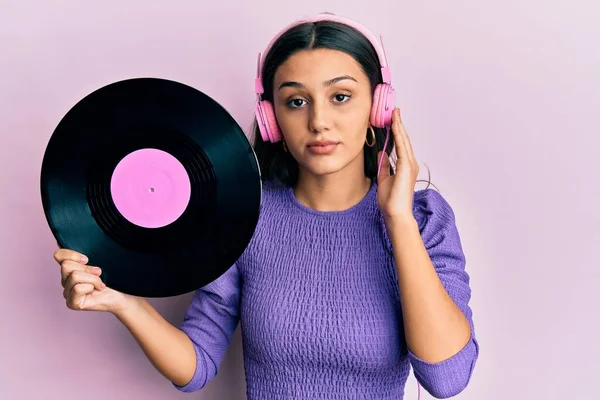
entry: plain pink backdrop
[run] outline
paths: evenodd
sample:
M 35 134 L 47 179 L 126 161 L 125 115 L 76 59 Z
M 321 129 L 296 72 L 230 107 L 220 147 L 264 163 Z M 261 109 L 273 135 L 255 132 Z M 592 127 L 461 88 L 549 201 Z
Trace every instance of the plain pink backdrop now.
M 60 119 L 81 98 L 101 86 L 127 77 L 152 76 L 178 80 L 206 92 L 228 109 L 244 129 L 251 123 L 256 55 L 276 31 L 296 17 L 327 10 L 356 19 L 384 37 L 404 120 L 425 177 L 430 167 L 433 181 L 455 208 L 472 279 L 475 321 L 482 352 L 470 387 L 457 397 L 464 400 L 545 399 L 597 400 L 600 351 L 598 343 L 598 295 L 593 295 L 600 281 L 599 257 L 591 251 L 600 243 L 599 179 L 600 39 L 599 6 L 593 1 L 391 1 L 387 0 L 286 2 L 270 0 L 255 3 L 238 1 L 105 1 L 101 2 L 4 0 L 0 5 L 0 153 L 1 170 L 0 225 L 1 266 L 0 293 L 0 398 L 9 400 L 30 399 L 244 399 L 244 380 L 239 328 L 218 376 L 202 392 L 186 396 L 178 392 L 153 369 L 126 330 L 109 314 L 72 312 L 64 306 L 57 265 L 51 259 L 56 246 L 45 222 L 39 194 L 40 162 L 49 138 Z M 152 301 L 170 321 L 179 324 L 190 296 Z M 408 382 L 406 399 L 417 399 L 413 376 Z

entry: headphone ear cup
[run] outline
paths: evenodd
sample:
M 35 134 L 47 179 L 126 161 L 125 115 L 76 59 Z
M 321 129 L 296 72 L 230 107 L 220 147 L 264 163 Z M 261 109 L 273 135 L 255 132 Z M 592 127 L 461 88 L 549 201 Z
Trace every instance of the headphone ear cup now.
M 279 128 L 276 118 L 273 106 L 269 101 L 263 101 L 264 105 L 263 107 L 266 120 L 266 124 L 269 129 L 270 138 L 273 143 L 280 141 L 283 137 Z
M 256 116 L 262 138 L 266 142 L 270 142 L 274 143 L 279 141 L 282 139 L 282 135 L 278 126 L 272 104 L 268 101 L 260 101 L 256 108 Z
M 263 101 L 256 103 L 255 111 L 255 115 L 260 134 L 264 142 L 269 142 L 271 141 L 268 127 L 266 123 L 266 119 L 264 111 L 264 102 Z
M 370 117 L 370 122 L 373 127 L 381 128 L 391 125 L 393 112 L 395 105 L 395 90 L 390 84 L 378 84 L 373 95 L 373 102 Z

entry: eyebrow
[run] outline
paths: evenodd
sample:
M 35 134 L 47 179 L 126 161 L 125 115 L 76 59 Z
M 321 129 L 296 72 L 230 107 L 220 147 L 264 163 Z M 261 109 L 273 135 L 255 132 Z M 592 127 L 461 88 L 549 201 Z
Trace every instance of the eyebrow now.
M 351 76 L 347 75 L 342 75 L 344 76 L 339 76 L 326 81 L 323 84 L 326 86 L 330 86 L 340 81 L 345 80 L 351 80 L 357 82 L 356 79 Z M 285 87 L 304 88 L 304 87 L 305 86 L 298 82 L 292 81 L 286 81 L 282 83 L 279 86 L 278 90 L 280 90 Z

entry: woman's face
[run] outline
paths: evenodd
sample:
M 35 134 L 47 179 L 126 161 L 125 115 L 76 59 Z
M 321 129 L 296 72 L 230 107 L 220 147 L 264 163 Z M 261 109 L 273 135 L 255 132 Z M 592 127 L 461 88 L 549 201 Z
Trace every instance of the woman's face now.
M 301 51 L 293 55 L 277 69 L 274 78 L 273 95 L 274 111 L 288 150 L 304 171 L 314 175 L 322 175 L 334 173 L 350 166 L 358 167 L 363 171 L 363 150 L 367 134 L 372 98 L 369 79 L 360 66 L 350 55 L 339 51 L 323 49 Z

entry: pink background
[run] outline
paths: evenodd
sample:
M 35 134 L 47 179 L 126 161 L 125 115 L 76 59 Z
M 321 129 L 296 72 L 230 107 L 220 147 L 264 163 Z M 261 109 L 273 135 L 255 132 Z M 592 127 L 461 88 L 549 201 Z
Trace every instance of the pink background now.
M 0 397 L 4 399 L 172 399 L 185 398 L 154 370 L 125 329 L 109 314 L 71 312 L 64 305 L 57 266 L 51 257 L 56 245 L 44 220 L 39 194 L 39 172 L 43 151 L 56 124 L 75 102 L 100 86 L 128 77 L 151 76 L 173 79 L 189 84 L 216 98 L 245 128 L 251 123 L 256 55 L 281 26 L 300 16 L 326 10 L 355 18 L 386 38 L 387 49 L 406 126 L 426 179 L 425 163 L 431 168 L 433 181 L 454 207 L 467 254 L 481 357 L 469 388 L 457 397 L 464 400 L 545 399 L 597 400 L 600 352 L 598 341 L 598 295 L 593 295 L 600 281 L 598 258 L 591 250 L 600 243 L 599 179 L 600 40 L 599 7 L 593 1 L 437 1 L 417 2 L 381 0 L 288 2 L 265 0 L 261 3 L 232 1 L 106 1 L 100 2 L 3 0 L 0 4 L 0 157 L 1 166 L 0 235 L 2 278 L 0 282 Z M 203 391 L 186 397 L 196 399 L 244 399 L 244 380 L 239 328 L 219 374 Z M 174 323 L 179 323 L 189 300 L 188 296 L 154 301 L 155 307 Z M 408 381 L 406 399 L 416 399 L 415 380 Z

